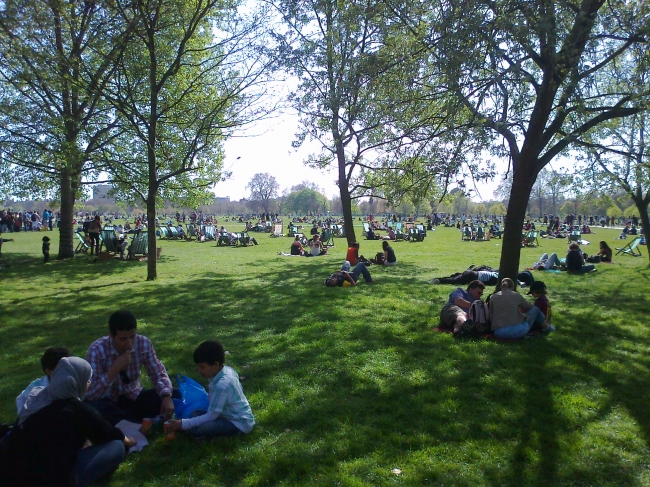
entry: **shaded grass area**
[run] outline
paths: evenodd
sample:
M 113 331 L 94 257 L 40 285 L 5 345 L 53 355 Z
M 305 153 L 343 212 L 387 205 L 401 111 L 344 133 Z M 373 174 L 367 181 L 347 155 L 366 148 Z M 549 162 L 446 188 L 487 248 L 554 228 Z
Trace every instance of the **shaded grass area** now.
M 643 259 L 616 256 L 614 265 L 599 264 L 599 272 L 583 276 L 534 272 L 548 284 L 557 332 L 547 337 L 506 343 L 483 340 L 460 340 L 431 330 L 452 286 L 432 286 L 426 281 L 478 264 L 498 265 L 501 242 L 462 242 L 456 229 L 439 228 L 422 243 L 396 242 L 397 268 L 370 268 L 377 284 L 338 289 L 327 289 L 321 281 L 340 266 L 346 252 L 341 238 L 327 256 L 312 259 L 276 256 L 278 250 L 287 251 L 292 239 L 255 235 L 261 245 L 247 248 L 219 248 L 210 243 L 164 242 L 157 282 L 145 282 L 146 262 L 95 262 L 83 256 L 67 262 L 40 263 L 40 234 L 19 234 L 3 250 L 13 266 L 0 270 L 3 291 L 0 302 L 2 357 L 0 361 L 0 417 L 4 422 L 14 419 L 13 399 L 29 381 L 41 374 L 38 361 L 45 347 L 63 344 L 82 357 L 89 343 L 107 332 L 107 317 L 115 309 L 128 308 L 139 318 L 139 331 L 152 339 L 170 374 L 183 373 L 198 379 L 190 354 L 204 339 L 220 339 L 229 351 L 227 361 L 239 372 L 258 424 L 251 435 L 199 445 L 184 437 L 166 443 L 159 433 L 142 453 L 131 455 L 110 481 L 109 485 L 376 485 L 533 486 L 566 485 L 641 486 L 650 484 L 648 453 L 650 441 L 648 326 L 650 275 Z M 541 241 L 541 248 L 522 249 L 522 264 L 529 265 L 543 252 L 566 252 L 564 241 Z M 596 253 L 597 237 L 615 245 L 616 230 L 600 230 L 586 251 Z M 380 250 L 380 243 L 362 241 L 361 253 L 369 257 Z

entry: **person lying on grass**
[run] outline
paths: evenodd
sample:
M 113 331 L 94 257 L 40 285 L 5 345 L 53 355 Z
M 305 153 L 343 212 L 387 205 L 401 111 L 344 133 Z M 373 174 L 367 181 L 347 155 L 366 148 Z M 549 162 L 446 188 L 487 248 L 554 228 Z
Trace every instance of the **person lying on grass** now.
M 467 289 L 458 288 L 451 293 L 447 304 L 442 309 L 440 315 L 440 320 L 442 325 L 453 328 L 454 334 L 459 334 L 464 323 L 469 320 L 468 315 L 469 309 L 474 301 L 480 300 L 485 288 L 485 284 L 478 280 L 474 280 L 469 283 Z
M 346 260 L 340 271 L 333 274 L 324 281 L 324 284 L 329 287 L 346 287 L 355 286 L 358 280 L 360 275 L 363 275 L 365 282 L 370 283 L 374 282 L 366 266 L 363 262 L 358 262 L 350 273 L 350 262 Z
M 225 352 L 221 343 L 217 341 L 205 341 L 196 348 L 193 355 L 199 374 L 209 381 L 209 411 L 194 410 L 189 419 L 172 420 L 168 427 L 168 431 L 185 431 L 198 438 L 208 438 L 222 436 L 231 436 L 250 433 L 255 425 L 255 421 L 251 408 L 242 388 L 237 372 L 230 367 L 225 365 Z
M 489 311 L 492 330 L 496 338 L 517 339 L 522 338 L 527 335 L 532 328 L 537 324 L 543 332 L 555 331 L 546 321 L 546 317 L 541 310 L 526 300 L 525 298 L 515 291 L 515 287 L 513 281 L 508 278 L 504 278 L 501 283 L 501 290 L 491 296 L 489 303 Z M 526 314 L 522 313 L 522 309 L 526 311 Z

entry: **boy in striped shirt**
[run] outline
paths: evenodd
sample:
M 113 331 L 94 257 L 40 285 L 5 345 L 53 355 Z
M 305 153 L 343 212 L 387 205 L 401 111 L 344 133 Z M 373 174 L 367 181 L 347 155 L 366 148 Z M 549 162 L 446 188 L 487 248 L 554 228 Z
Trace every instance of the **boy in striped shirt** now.
M 244 394 L 237 372 L 230 367 L 225 365 L 225 352 L 223 346 L 217 341 L 205 341 L 199 345 L 195 351 L 193 357 L 200 375 L 209 380 L 209 411 L 194 411 L 190 419 L 172 420 L 168 430 L 175 431 L 183 430 L 196 437 L 232 436 L 250 432 L 255 424 L 254 417 L 247 399 Z

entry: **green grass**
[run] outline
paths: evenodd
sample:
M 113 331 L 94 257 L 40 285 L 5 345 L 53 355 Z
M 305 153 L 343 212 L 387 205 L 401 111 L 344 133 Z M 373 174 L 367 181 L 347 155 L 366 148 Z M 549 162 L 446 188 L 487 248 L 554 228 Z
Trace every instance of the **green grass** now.
M 17 234 L 3 249 L 12 267 L 0 270 L 2 293 L 0 299 L 0 420 L 14 420 L 14 397 L 40 372 L 39 359 L 46 346 L 65 345 L 82 357 L 91 341 L 107 333 L 107 317 L 118 308 L 129 308 L 138 318 L 140 331 L 152 339 L 170 374 L 182 373 L 200 380 L 191 358 L 194 347 L 206 339 L 219 339 L 230 352 L 226 360 L 246 379 L 242 382 L 258 424 L 249 436 L 196 445 L 185 436 L 168 443 L 159 433 L 142 453 L 131 454 L 109 482 L 111 486 L 411 485 L 462 486 L 650 486 L 650 356 L 648 319 L 650 280 L 646 257 L 616 256 L 614 265 L 598 264 L 598 272 L 583 276 L 535 272 L 548 285 L 557 333 L 512 344 L 479 339 L 461 341 L 432 329 L 452 287 L 428 285 L 428 280 L 477 264 L 498 266 L 501 241 L 461 242 L 459 231 L 439 227 L 423 243 L 395 242 L 398 267 L 370 269 L 377 284 L 329 290 L 321 281 L 341 265 L 347 248 L 342 238 L 328 256 L 310 259 L 278 256 L 278 250 L 288 251 L 291 239 L 254 234 L 261 245 L 247 248 L 217 248 L 213 243 L 163 242 L 158 281 L 146 282 L 146 262 L 92 262 L 88 257 L 42 265 L 39 234 Z M 522 249 L 522 265 L 530 265 L 543 252 L 566 252 L 566 242 L 541 240 L 541 247 Z M 598 229 L 586 251 L 596 253 L 598 239 L 616 245 L 617 230 Z M 369 257 L 380 250 L 380 242 L 361 241 L 361 253 Z M 57 235 L 53 232 L 52 250 L 58 249 Z

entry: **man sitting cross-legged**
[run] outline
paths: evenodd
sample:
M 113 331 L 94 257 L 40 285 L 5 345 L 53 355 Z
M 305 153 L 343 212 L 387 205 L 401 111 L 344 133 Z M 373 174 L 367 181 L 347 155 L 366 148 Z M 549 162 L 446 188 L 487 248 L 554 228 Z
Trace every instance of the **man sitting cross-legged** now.
M 169 377 L 163 364 L 158 360 L 151 341 L 142 335 L 136 333 L 137 322 L 135 317 L 130 311 L 122 310 L 112 314 L 109 319 L 109 335 L 96 340 L 89 348 L 87 354 L 87 361 L 91 364 L 93 372 L 91 382 L 85 397 L 86 402 L 98 410 L 103 417 L 113 425 L 124 419 L 134 422 L 141 422 L 143 418 L 160 415 L 171 417 L 174 412 L 172 394 L 178 395 L 178 391 L 174 391 Z M 155 389 L 144 390 L 140 382 L 141 368 L 144 366 Z
M 440 316 L 441 323 L 446 326 L 453 328 L 454 334 L 459 334 L 462 326 L 468 319 L 468 315 L 469 309 L 474 301 L 480 300 L 485 288 L 485 284 L 478 280 L 471 281 L 466 290 L 458 288 L 450 294 L 448 303 L 442 308 Z

